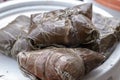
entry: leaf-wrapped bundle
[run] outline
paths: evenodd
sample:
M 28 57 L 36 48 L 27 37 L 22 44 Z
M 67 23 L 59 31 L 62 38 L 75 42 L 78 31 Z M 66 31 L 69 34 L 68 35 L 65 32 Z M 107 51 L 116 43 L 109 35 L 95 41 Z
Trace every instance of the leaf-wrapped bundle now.
M 22 71 L 26 73 L 25 74 L 30 76 L 30 75 L 35 78 L 35 77 L 39 79 L 37 80 L 81 80 L 85 74 L 86 74 L 95 68 L 103 62 L 105 58 L 104 56 L 98 53 L 87 49 L 77 48 L 47 48 L 49 49 L 44 49 L 36 51 L 26 52 L 20 52 L 18 56 L 18 60 L 21 70 L 24 70 Z
M 0 52 L 6 55 L 12 56 L 11 55 L 11 50 L 14 44 L 19 37 L 25 36 L 28 31 L 28 30 L 30 23 L 30 19 L 27 17 L 22 15 L 20 16 L 19 16 L 5 27 L 0 30 Z
M 94 42 L 86 45 L 82 45 L 85 47 L 93 50 L 99 52 L 103 53 L 104 55 L 108 57 L 108 55 L 109 57 L 111 53 L 112 55 L 112 53 L 116 47 L 119 41 L 120 37 L 120 20 L 112 17 L 105 17 L 97 13 L 94 13 L 93 16 L 93 23 L 98 31 L 100 32 L 100 36 L 99 39 L 98 39 Z
M 93 42 L 99 37 L 99 33 L 94 26 L 89 18 L 89 17 L 84 15 L 85 13 L 88 14 L 88 12 L 91 12 L 90 15 L 92 14 L 91 8 L 90 4 L 89 5 L 90 8 L 86 8 L 85 10 L 85 5 L 84 3 L 84 7 L 81 8 L 81 4 L 80 7 L 76 6 L 72 8 L 68 8 L 64 10 L 58 10 L 42 13 L 37 14 L 33 14 L 31 17 L 31 25 L 29 33 L 27 38 L 31 40 L 29 41 L 34 44 L 33 45 L 37 47 L 48 46 L 52 44 L 64 45 L 68 47 L 75 47 L 79 45 L 80 44 L 87 44 Z M 87 3 L 86 5 L 88 5 Z

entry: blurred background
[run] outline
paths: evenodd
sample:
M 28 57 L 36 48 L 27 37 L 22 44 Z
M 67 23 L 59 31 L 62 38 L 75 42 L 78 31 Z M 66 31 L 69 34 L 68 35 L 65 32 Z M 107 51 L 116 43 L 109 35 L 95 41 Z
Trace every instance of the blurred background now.
M 0 0 L 0 2 L 3 2 L 7 0 L 5 0 Z
M 88 2 L 92 2 L 94 5 L 99 7 L 103 9 L 108 12 L 115 17 L 119 18 L 120 20 L 120 0 L 84 0 L 82 1 Z

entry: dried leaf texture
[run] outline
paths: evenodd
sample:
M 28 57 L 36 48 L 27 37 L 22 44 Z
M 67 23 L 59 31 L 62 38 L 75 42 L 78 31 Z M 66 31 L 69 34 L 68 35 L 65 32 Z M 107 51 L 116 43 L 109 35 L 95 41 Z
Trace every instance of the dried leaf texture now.
M 20 37 L 15 43 L 12 48 L 11 51 L 12 58 L 18 59 L 17 58 L 17 56 L 19 52 L 24 51 L 28 51 L 35 50 L 33 46 L 32 47 L 31 43 L 29 43 L 27 39 L 25 38 L 27 37 Z
M 35 14 L 31 16 L 31 28 L 29 32 L 28 39 L 32 42 L 34 46 L 38 47 L 47 46 L 53 44 L 64 45 L 68 47 L 75 47 L 79 45 L 80 44 L 87 44 L 93 42 L 99 37 L 99 33 L 96 29 L 92 23 L 90 19 L 82 14 L 82 11 L 80 13 L 79 10 L 82 10 L 82 8 L 79 9 L 79 6 L 75 6 L 77 7 L 70 8 L 63 10 L 57 10 L 49 12 L 42 13 L 38 14 Z M 86 10 L 84 11 L 83 12 L 85 13 L 90 12 Z M 89 9 L 91 9 L 90 7 Z M 77 9 L 78 11 L 76 11 Z M 91 12 L 90 14 L 92 14 Z
M 112 17 L 105 17 L 97 13 L 94 13 L 93 16 L 93 23 L 98 31 L 100 32 L 100 36 L 99 39 L 98 39 L 94 42 L 83 46 L 90 49 L 91 49 L 95 51 L 103 53 L 104 55 L 108 57 L 109 56 L 110 56 L 116 47 L 119 41 L 120 34 L 119 36 L 120 32 L 120 20 Z
M 31 74 L 35 76 L 41 80 L 81 80 L 85 74 L 86 74 L 95 68 L 102 63 L 105 58 L 103 55 L 97 53 L 87 49 L 77 48 L 71 49 L 73 48 L 47 48 L 49 49 L 44 49 L 36 51 L 26 52 L 21 52 L 18 56 L 18 60 L 20 67 L 23 71 L 24 71 L 28 73 L 25 75 Z
M 26 34 L 27 31 L 28 33 L 28 28 L 30 23 L 30 19 L 28 17 L 24 16 L 20 15 L 22 16 L 19 16 L 5 27 L 0 30 L 0 52 L 6 55 L 12 56 L 11 55 L 10 53 L 12 52 L 10 52 L 15 42 L 19 37 L 27 35 Z

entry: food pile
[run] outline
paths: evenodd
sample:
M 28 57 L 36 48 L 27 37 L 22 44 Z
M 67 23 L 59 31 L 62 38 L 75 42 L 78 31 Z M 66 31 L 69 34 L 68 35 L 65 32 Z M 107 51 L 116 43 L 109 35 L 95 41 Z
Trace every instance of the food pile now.
M 83 4 L 79 5 L 73 7 L 64 9 L 56 10 L 48 12 L 33 14 L 32 14 L 30 18 L 26 16 L 22 15 L 19 16 L 5 27 L 0 30 L 0 53 L 2 53 L 16 59 L 17 60 L 21 70 L 23 71 L 25 75 L 29 77 L 32 80 L 82 80 L 84 76 L 97 67 L 103 63 L 111 54 L 119 42 L 120 38 L 119 33 L 120 35 L 120 20 L 110 17 L 105 17 L 97 13 L 93 13 L 92 10 L 92 4 L 88 3 Z

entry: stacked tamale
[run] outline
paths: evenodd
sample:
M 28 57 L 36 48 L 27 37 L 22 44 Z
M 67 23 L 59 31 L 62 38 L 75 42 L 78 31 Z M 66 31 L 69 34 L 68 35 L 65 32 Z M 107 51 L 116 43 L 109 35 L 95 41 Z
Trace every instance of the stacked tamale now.
M 105 61 L 115 48 L 117 45 L 120 39 L 120 20 L 116 19 L 112 17 L 105 17 L 97 13 L 93 13 L 92 10 L 92 4 L 88 3 L 83 4 L 79 5 L 73 7 L 64 9 L 56 10 L 48 12 L 33 14 L 32 14 L 30 18 L 29 18 L 25 16 L 19 16 L 5 27 L 0 30 L 0 52 L 7 55 L 11 56 L 17 60 L 21 70 L 23 71 L 25 75 L 29 77 L 32 80 L 82 80 L 86 74 L 100 65 Z
M 116 47 L 118 43 L 120 38 L 119 33 L 120 35 L 120 20 L 112 17 L 105 17 L 97 13 L 93 13 L 93 17 L 92 19 L 93 23 L 98 31 L 99 31 L 100 34 L 99 39 L 98 38 L 95 42 L 88 44 L 82 45 L 82 46 L 93 50 L 104 54 L 105 56 L 109 57 L 112 53 Z

